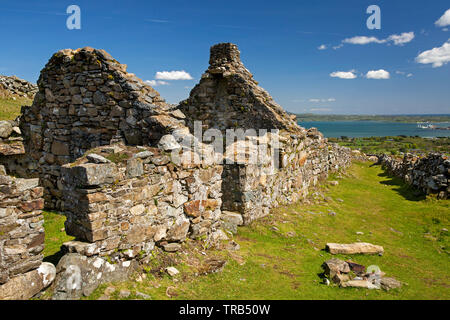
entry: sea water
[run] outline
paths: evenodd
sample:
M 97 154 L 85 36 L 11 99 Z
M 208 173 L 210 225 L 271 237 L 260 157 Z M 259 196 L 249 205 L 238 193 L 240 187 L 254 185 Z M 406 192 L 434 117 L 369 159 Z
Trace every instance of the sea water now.
M 450 137 L 450 130 L 441 130 L 425 129 L 419 128 L 416 123 L 402 123 L 378 121 L 298 121 L 299 125 L 308 129 L 315 126 L 326 137 L 339 137 L 343 136 L 350 137 L 361 137 L 384 136 L 397 136 L 402 135 L 409 136 L 432 137 Z M 450 123 L 430 123 L 440 127 L 449 127 Z

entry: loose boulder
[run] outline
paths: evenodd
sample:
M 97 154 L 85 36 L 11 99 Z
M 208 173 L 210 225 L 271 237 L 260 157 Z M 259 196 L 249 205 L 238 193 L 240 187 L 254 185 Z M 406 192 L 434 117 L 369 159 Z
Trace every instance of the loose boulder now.
M 371 243 L 360 243 L 346 244 L 330 243 L 326 243 L 326 249 L 332 254 L 383 254 L 384 250 L 382 246 L 370 244 Z

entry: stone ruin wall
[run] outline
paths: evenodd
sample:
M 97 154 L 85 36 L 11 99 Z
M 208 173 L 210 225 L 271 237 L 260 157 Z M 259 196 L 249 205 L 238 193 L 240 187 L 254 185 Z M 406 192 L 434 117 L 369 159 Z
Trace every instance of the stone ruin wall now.
M 45 232 L 43 226 L 43 219 L 42 210 L 44 206 L 43 196 L 43 188 L 38 186 L 38 179 L 29 179 L 17 178 L 7 175 L 4 167 L 0 164 L 0 300 L 11 299 L 27 299 L 36 294 L 49 285 L 55 277 L 55 269 L 53 265 L 42 262 L 44 245 Z
M 180 114 L 164 101 L 156 91 L 134 75 L 126 72 L 126 65 L 120 64 L 104 51 L 89 48 L 74 50 L 62 50 L 54 54 L 41 72 L 38 82 L 39 90 L 31 107 L 24 107 L 22 111 L 21 128 L 25 140 L 26 152 L 39 163 L 41 184 L 45 189 L 44 197 L 48 208 L 62 209 L 62 188 L 58 183 L 61 165 L 72 162 L 83 155 L 88 149 L 116 142 L 123 142 L 130 145 L 154 145 L 165 134 L 183 124 L 178 118 Z
M 181 243 L 188 237 L 195 238 L 202 236 L 210 236 L 220 229 L 221 207 L 221 182 L 222 166 L 218 165 L 205 166 L 186 163 L 174 164 L 170 156 L 159 149 L 147 147 L 133 148 L 125 146 L 114 145 L 115 153 L 127 156 L 119 162 L 93 163 L 78 160 L 75 164 L 64 165 L 62 169 L 62 182 L 64 186 L 65 211 L 68 218 L 66 222 L 66 232 L 80 240 L 66 244 L 67 251 L 81 253 L 88 256 L 97 255 L 120 259 L 132 259 L 139 255 L 147 256 L 156 244 L 168 251 L 178 251 Z M 111 146 L 96 148 L 96 155 L 107 155 L 114 151 Z
M 268 162 L 261 164 L 236 163 L 224 165 L 223 185 L 228 187 L 223 188 L 223 201 L 222 210 L 235 212 L 239 212 L 243 217 L 244 224 L 247 224 L 270 213 L 270 209 L 278 206 L 293 203 L 308 195 L 310 188 L 317 185 L 321 181 L 327 178 L 329 173 L 343 169 L 350 165 L 352 156 L 350 150 L 336 145 L 330 145 L 314 127 L 302 135 L 296 135 L 280 136 L 280 148 L 277 155 L 279 168 L 274 170 L 273 163 Z M 272 153 L 268 157 L 275 157 Z
M 430 154 L 426 157 L 420 157 L 410 154 L 406 154 L 402 160 L 391 156 L 385 155 L 380 156 L 378 159 L 379 164 L 392 175 L 400 178 L 410 185 L 426 194 L 436 194 L 439 199 L 448 199 L 450 192 L 450 161 L 447 156 L 440 154 Z
M 8 120 L 0 121 L 0 165 L 3 165 L 7 174 L 22 178 L 34 178 L 38 177 L 38 167 L 37 162 L 32 159 L 25 151 L 23 140 L 19 126 L 19 119 L 14 120 Z
M 315 129 L 306 130 L 298 125 L 294 116 L 288 115 L 258 83 L 240 60 L 240 53 L 236 45 L 229 43 L 223 43 L 211 47 L 209 66 L 202 76 L 200 83 L 193 88 L 189 98 L 180 103 L 180 108 L 186 116 L 186 122 L 191 130 L 195 130 L 194 121 L 202 121 L 202 130 L 219 129 L 225 137 L 226 129 L 263 129 L 267 130 L 278 129 L 280 144 L 278 154 L 268 154 L 269 157 L 278 157 L 279 169 L 273 170 L 274 161 L 263 164 L 236 163 L 224 165 L 223 184 L 223 210 L 241 213 L 245 224 L 268 214 L 270 209 L 281 204 L 293 203 L 306 195 L 310 186 L 316 185 L 318 181 L 326 178 L 329 171 L 334 171 L 349 166 L 351 155 L 350 149 L 328 144 L 327 140 Z
M 124 262 L 145 256 L 156 244 L 168 251 L 177 251 L 184 239 L 205 236 L 212 242 L 226 237 L 222 227 L 236 231 L 237 226 L 254 220 L 267 214 L 270 208 L 295 201 L 307 194 L 308 188 L 327 176 L 329 171 L 346 167 L 351 159 L 349 149 L 330 145 L 316 129 L 306 130 L 300 127 L 256 82 L 242 64 L 236 46 L 229 44 L 222 44 L 212 48 L 210 67 L 192 92 L 190 98 L 176 107 L 166 104 L 157 92 L 132 74 L 126 73 L 126 66 L 119 63 L 104 51 L 90 48 L 60 51 L 53 56 L 42 71 L 38 82 L 39 90 L 31 107 L 23 107 L 20 123 L 26 154 L 34 160 L 35 167 L 30 166 L 23 174 L 38 174 L 43 191 L 41 195 L 47 207 L 63 210 L 67 216 L 66 232 L 78 239 L 64 244 L 62 249 L 68 252 L 61 260 L 57 268 L 58 274 L 54 284 L 58 298 L 78 297 L 84 289 L 78 287 L 75 294 L 63 284 L 73 272 L 69 264 L 79 261 L 83 279 L 90 276 L 94 267 L 101 271 L 100 279 L 90 279 L 88 293 L 103 279 L 118 279 L 112 274 L 128 274 L 130 265 Z M 191 147 L 180 145 L 181 141 L 195 141 L 191 133 L 194 120 L 203 120 L 204 128 L 217 128 L 222 131 L 229 128 L 279 129 L 280 145 L 278 159 L 281 165 L 278 170 L 272 171 L 271 165 L 256 165 L 245 163 L 218 165 L 209 163 L 215 156 L 210 147 L 198 142 L 202 150 L 207 149 L 206 161 L 195 164 L 187 162 L 175 162 L 168 155 L 175 150 L 192 152 Z M 105 255 L 119 263 L 116 268 L 108 263 Z M 274 154 L 268 153 L 267 157 L 274 159 Z
M 37 86 L 25 80 L 19 78 L 15 76 L 6 76 L 0 75 L 0 96 L 10 97 L 14 99 L 16 96 L 29 98 L 32 99 L 38 90 Z

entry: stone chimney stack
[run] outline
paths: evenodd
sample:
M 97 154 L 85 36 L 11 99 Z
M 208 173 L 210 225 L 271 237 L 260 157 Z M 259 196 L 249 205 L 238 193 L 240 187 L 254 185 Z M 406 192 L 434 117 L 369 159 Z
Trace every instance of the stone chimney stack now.
M 209 61 L 210 67 L 216 67 L 223 66 L 229 64 L 241 64 L 240 57 L 240 53 L 237 46 L 231 43 L 221 43 L 215 45 L 211 47 L 210 52 L 210 59 Z

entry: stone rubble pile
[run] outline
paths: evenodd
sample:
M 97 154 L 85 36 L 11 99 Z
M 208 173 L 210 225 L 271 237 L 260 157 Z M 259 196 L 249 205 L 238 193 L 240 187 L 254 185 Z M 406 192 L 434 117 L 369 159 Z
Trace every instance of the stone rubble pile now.
M 38 86 L 27 81 L 19 78 L 15 76 L 6 76 L 0 75 L 0 94 L 5 95 L 8 97 L 21 96 L 19 97 L 33 98 L 35 94 L 36 94 L 38 90 Z
M 351 261 L 345 261 L 335 258 L 333 258 L 323 263 L 322 267 L 324 271 L 323 275 L 327 279 L 326 283 L 333 283 L 338 285 L 343 288 L 354 288 L 377 289 L 383 289 L 387 291 L 401 287 L 402 283 L 391 277 L 385 277 L 385 273 L 375 266 L 370 270 L 366 270 L 366 267 Z
M 423 192 L 426 194 L 437 194 L 437 197 L 441 199 L 448 199 L 450 192 L 450 161 L 446 155 L 440 154 L 430 154 L 425 157 L 421 157 L 407 153 L 401 160 L 389 155 L 380 155 L 378 163 L 392 175 L 403 179 L 406 183 Z

